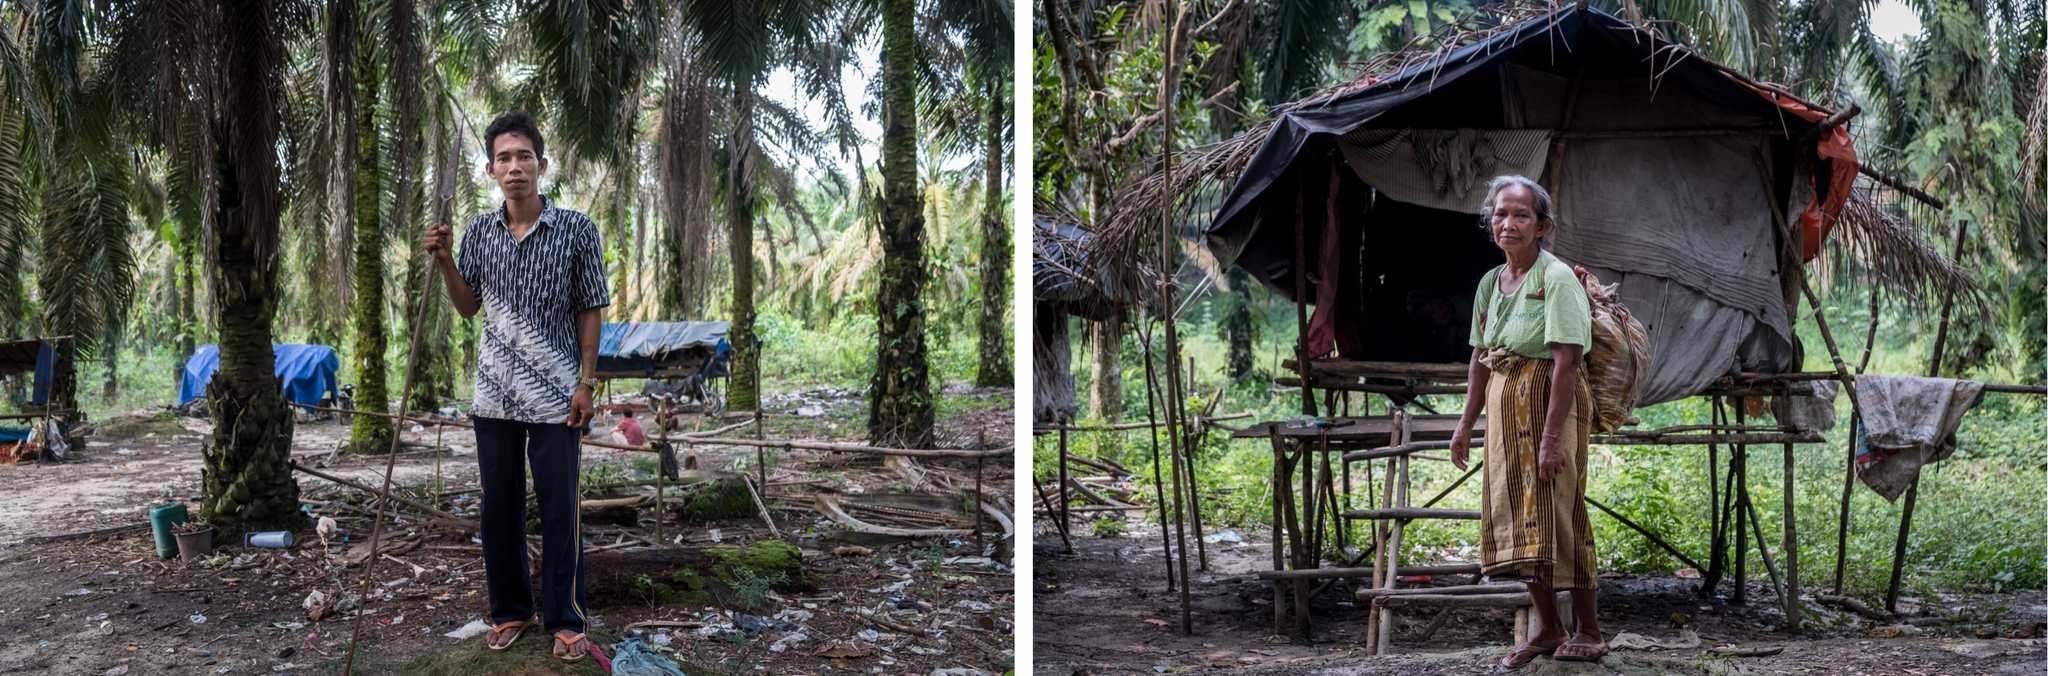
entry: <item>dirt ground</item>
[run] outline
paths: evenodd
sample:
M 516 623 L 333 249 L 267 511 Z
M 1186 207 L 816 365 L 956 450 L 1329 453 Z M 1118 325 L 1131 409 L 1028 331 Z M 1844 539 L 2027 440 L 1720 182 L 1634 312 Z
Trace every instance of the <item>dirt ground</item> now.
M 1313 642 L 1304 646 L 1274 632 L 1271 585 L 1257 580 L 1253 572 L 1271 568 L 1267 541 L 1208 544 L 1210 572 L 1196 572 L 1190 595 L 1195 635 L 1180 634 L 1179 593 L 1167 593 L 1159 525 L 1131 521 L 1119 538 L 1098 538 L 1077 512 L 1070 555 L 1047 517 L 1037 519 L 1034 544 L 1034 673 L 1047 675 L 1205 672 L 1240 674 L 1362 674 L 1489 673 L 1512 641 L 1512 610 L 1458 609 L 1426 642 L 1418 637 L 1438 611 L 1422 610 L 1399 616 L 1389 654 L 1374 658 L 1362 652 L 1366 609 L 1352 599 L 1350 588 L 1334 586 L 1316 599 Z M 1700 600 L 1692 593 L 1696 580 L 1607 574 L 1600 579 L 1601 626 L 1611 642 L 1624 631 L 1663 642 L 1697 634 L 1697 647 L 1653 650 L 1615 650 L 1598 665 L 1563 663 L 1542 657 L 1516 674 L 2042 674 L 2048 667 L 2048 648 L 2041 637 L 2048 607 L 2040 590 L 1998 594 L 1959 594 L 1916 604 L 1920 610 L 1903 624 L 1881 627 L 1864 618 L 1811 603 L 1808 627 L 1797 636 L 1777 631 L 1784 622 L 1767 584 L 1751 581 L 1746 605 Z M 1728 652 L 1771 652 L 1776 654 L 1737 657 Z
M 338 598 L 358 592 L 363 569 L 336 563 L 352 544 L 323 547 L 309 527 L 292 550 L 224 546 L 211 561 L 158 560 L 148 531 L 36 545 L 23 539 L 142 522 L 150 505 L 182 500 L 196 513 L 203 420 L 168 420 L 144 412 L 105 423 L 72 462 L 0 468 L 0 674 L 185 674 L 338 673 L 348 641 L 351 613 L 310 621 L 301 603 L 315 590 Z M 657 601 L 628 591 L 591 589 L 592 637 L 607 643 L 633 635 L 660 645 L 689 673 L 1001 673 L 1014 662 L 1010 547 L 993 518 L 980 548 L 971 536 L 913 539 L 852 534 L 808 508 L 811 494 L 830 491 L 851 502 L 866 495 L 915 493 L 901 477 L 873 460 L 799 450 L 774 454 L 765 498 L 785 539 L 799 548 L 809 586 L 800 592 L 770 592 L 753 608 Z M 386 525 L 393 537 L 363 605 L 357 673 L 602 673 L 590 661 L 566 666 L 546 655 L 546 636 L 531 630 L 509 654 L 484 651 L 480 639 L 444 636 L 484 615 L 482 562 L 472 533 L 425 526 L 406 512 Z M 769 398 L 767 437 L 860 442 L 865 434 L 865 402 L 855 391 L 823 390 Z M 950 387 L 941 397 L 941 446 L 1011 439 L 1012 399 L 1009 391 Z M 468 431 L 450 427 L 443 438 L 444 508 L 466 518 L 476 514 L 474 441 Z M 754 543 L 771 537 L 757 515 L 700 524 L 667 523 L 664 538 L 687 548 Z M 371 522 L 339 503 L 365 502 L 325 481 L 301 474 L 300 489 L 313 515 L 333 515 L 358 545 L 368 538 Z M 323 459 L 347 436 L 346 426 L 327 421 L 300 424 L 295 434 L 294 457 L 303 464 Z M 634 549 L 634 538 L 650 538 L 652 510 L 642 510 L 637 525 L 585 526 L 585 550 Z M 416 450 L 399 456 L 394 485 L 423 498 L 434 472 L 434 451 Z M 374 486 L 381 480 L 384 457 L 339 456 L 324 470 Z M 585 477 L 601 464 L 627 478 L 652 455 L 585 448 Z M 699 447 L 703 468 L 754 471 L 752 448 Z M 986 462 L 983 478 L 991 503 L 1010 505 L 1011 463 Z M 932 460 L 920 463 L 926 475 L 972 485 L 972 461 Z M 411 429 L 403 440 L 424 450 L 434 444 L 433 430 Z

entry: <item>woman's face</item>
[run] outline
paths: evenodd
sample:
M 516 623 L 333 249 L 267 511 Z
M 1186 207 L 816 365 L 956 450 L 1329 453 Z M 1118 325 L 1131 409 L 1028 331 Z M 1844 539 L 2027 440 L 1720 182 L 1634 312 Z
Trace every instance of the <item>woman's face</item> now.
M 1510 185 L 1497 193 L 1490 226 L 1495 244 L 1505 253 L 1533 252 L 1537 245 L 1537 240 L 1547 232 L 1549 226 L 1537 220 L 1533 191 L 1519 185 Z

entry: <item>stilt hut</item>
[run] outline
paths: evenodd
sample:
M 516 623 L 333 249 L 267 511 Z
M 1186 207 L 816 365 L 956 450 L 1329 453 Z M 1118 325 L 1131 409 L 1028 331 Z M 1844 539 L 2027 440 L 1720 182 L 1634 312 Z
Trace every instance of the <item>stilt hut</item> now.
M 1456 26 L 1366 64 L 1360 77 L 1276 109 L 1275 116 L 1238 137 L 1191 151 L 1168 174 L 1154 173 L 1120 194 L 1094 250 L 1111 259 L 1134 261 L 1154 239 L 1158 214 L 1170 204 L 1191 220 L 1189 204 L 1217 204 L 1204 233 L 1217 272 L 1236 265 L 1297 305 L 1298 340 L 1281 384 L 1300 386 L 1302 419 L 1249 425 L 1237 437 L 1269 441 L 1274 452 L 1272 581 L 1275 629 L 1308 636 L 1310 597 L 1329 578 L 1359 579 L 1359 599 L 1372 605 L 1368 651 L 1385 647 L 1394 610 L 1424 605 L 1526 607 L 1527 594 L 1477 586 L 1441 593 L 1397 588 L 1401 575 L 1477 573 L 1477 563 L 1413 566 L 1398 559 L 1403 526 L 1416 519 L 1478 519 L 1476 511 L 1440 509 L 1408 495 L 1408 462 L 1419 451 L 1447 448 L 1457 415 L 1410 414 L 1408 403 L 1423 394 L 1462 394 L 1473 288 L 1501 258 L 1476 215 L 1488 178 L 1508 173 L 1535 178 L 1553 193 L 1560 227 L 1549 237 L 1548 250 L 1620 287 L 1621 300 L 1648 329 L 1653 357 L 1638 406 L 1688 397 L 1787 398 L 1819 380 L 1850 380 L 1830 337 L 1834 372 L 1796 373 L 1806 361 L 1794 326 L 1801 295 L 1814 299 L 1805 271 L 1831 236 L 1894 293 L 1978 302 L 1966 276 L 1857 185 L 1859 165 L 1847 124 L 1855 108 L 1831 109 L 1721 66 L 1649 29 L 1581 5 L 1514 10 L 1478 25 Z M 1624 430 L 1592 439 L 1597 444 L 1698 445 L 1731 486 L 1709 486 L 1715 538 L 1703 564 L 1638 528 L 1677 559 L 1704 572 L 1703 594 L 1717 587 L 1731 546 L 1739 599 L 1751 526 L 1745 464 L 1749 446 L 1783 445 L 1789 516 L 1793 444 L 1821 442 L 1821 432 L 1790 424 L 1750 425 L 1737 406 L 1731 418 L 1688 430 Z M 1799 594 L 1794 524 L 1787 520 L 1772 581 L 1788 610 Z M 1385 475 L 1377 490 L 1354 491 L 1353 475 Z M 1371 535 L 1351 543 L 1347 523 L 1366 523 Z M 1633 529 L 1636 524 L 1597 503 L 1593 505 Z M 1370 394 L 1391 402 L 1376 416 Z M 1329 551 L 1349 561 L 1326 568 Z

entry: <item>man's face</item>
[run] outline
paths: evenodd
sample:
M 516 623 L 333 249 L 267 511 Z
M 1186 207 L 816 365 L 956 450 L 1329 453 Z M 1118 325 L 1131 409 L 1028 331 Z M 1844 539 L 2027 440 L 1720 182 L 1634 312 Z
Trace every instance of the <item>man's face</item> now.
M 538 180 L 547 170 L 547 161 L 537 156 L 531 139 L 517 131 L 499 134 L 493 141 L 492 158 L 486 168 L 487 172 L 498 185 L 507 200 L 518 200 L 526 198 L 536 193 Z

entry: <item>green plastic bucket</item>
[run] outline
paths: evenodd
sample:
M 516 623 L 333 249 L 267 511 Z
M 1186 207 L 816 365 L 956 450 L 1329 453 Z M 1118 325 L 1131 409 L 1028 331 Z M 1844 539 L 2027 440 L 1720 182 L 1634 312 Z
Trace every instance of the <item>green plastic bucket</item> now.
M 189 521 L 189 515 L 184 503 L 171 503 L 151 508 L 149 516 L 156 548 L 160 558 L 170 558 L 178 555 L 179 551 L 173 530 L 174 526 Z

